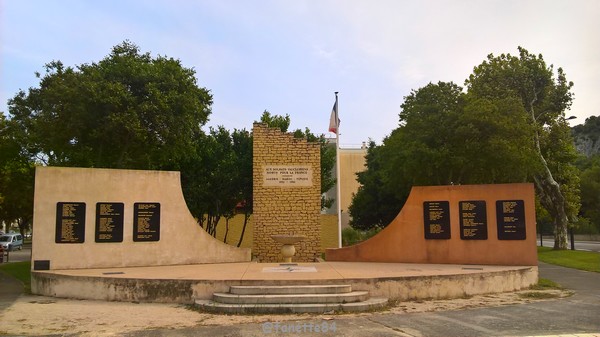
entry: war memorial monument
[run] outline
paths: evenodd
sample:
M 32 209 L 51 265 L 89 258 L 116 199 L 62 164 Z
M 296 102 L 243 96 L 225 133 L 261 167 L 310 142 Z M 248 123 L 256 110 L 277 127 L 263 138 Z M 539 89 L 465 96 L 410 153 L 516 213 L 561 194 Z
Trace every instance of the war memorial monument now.
M 536 283 L 538 278 L 535 227 L 534 190 L 532 184 L 516 184 L 413 187 L 406 204 L 392 223 L 371 239 L 350 247 L 323 249 L 320 239 L 320 161 L 318 145 L 261 124 L 255 124 L 253 130 L 254 235 L 252 249 L 233 247 L 215 239 L 199 226 L 188 210 L 182 193 L 179 172 L 50 167 L 37 167 L 35 186 L 32 264 L 32 293 L 40 295 L 84 299 L 197 304 L 209 310 L 232 312 L 321 312 L 331 310 L 364 310 L 383 306 L 389 300 L 408 300 L 454 298 L 478 294 L 519 290 Z

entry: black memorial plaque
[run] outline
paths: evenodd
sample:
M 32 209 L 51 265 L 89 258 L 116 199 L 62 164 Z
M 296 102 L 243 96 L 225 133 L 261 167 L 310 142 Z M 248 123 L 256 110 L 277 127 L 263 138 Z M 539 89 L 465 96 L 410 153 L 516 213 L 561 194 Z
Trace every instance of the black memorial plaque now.
M 459 205 L 460 235 L 462 240 L 487 240 L 488 236 L 487 229 L 487 222 L 486 201 L 460 201 Z
M 95 242 L 99 243 L 112 242 L 123 242 L 124 205 L 124 203 L 97 202 L 96 207 Z
M 159 241 L 160 237 L 160 203 L 134 203 L 133 234 L 133 242 L 155 241 Z
M 498 237 L 499 240 L 526 240 L 526 228 L 525 219 L 524 200 L 500 200 L 496 202 L 497 227 Z
M 34 260 L 33 266 L 33 270 L 50 270 L 50 260 Z
M 450 225 L 449 201 L 430 201 L 423 203 L 424 217 L 424 221 L 425 239 L 451 239 Z
M 84 243 L 85 239 L 85 226 L 86 204 L 82 202 L 58 202 L 56 212 L 56 222 L 55 243 Z

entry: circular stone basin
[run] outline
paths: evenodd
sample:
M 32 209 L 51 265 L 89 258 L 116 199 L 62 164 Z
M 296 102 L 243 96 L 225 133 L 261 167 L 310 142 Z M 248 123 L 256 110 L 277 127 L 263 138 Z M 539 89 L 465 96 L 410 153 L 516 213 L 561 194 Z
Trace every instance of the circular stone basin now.
M 306 236 L 302 235 L 272 235 L 271 237 L 277 242 L 278 242 L 285 245 L 292 245 L 305 239 L 306 239 Z

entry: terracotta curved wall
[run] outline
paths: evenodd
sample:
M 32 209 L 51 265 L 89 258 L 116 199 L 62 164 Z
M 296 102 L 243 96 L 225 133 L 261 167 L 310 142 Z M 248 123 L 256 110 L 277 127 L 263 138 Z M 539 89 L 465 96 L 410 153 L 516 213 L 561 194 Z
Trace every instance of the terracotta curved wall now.
M 49 269 L 103 268 L 189 264 L 251 261 L 250 249 L 233 247 L 215 239 L 199 226 L 188 210 L 181 189 L 179 172 L 127 170 L 53 167 L 38 167 L 36 171 L 32 255 L 33 267 L 39 261 L 49 261 Z M 56 243 L 57 202 L 82 202 L 86 203 L 84 243 Z M 123 226 L 123 242 L 100 243 L 95 241 L 96 202 L 113 202 L 124 203 Z M 133 242 L 133 208 L 135 202 L 160 203 L 160 240 L 151 242 Z
M 381 262 L 459 264 L 510 265 L 537 266 L 536 229 L 534 191 L 533 184 L 518 184 L 470 185 L 413 187 L 409 197 L 399 214 L 387 227 L 374 237 L 357 245 L 336 249 L 327 249 L 326 254 L 327 261 L 358 261 Z M 499 240 L 497 232 L 496 202 L 500 200 L 523 200 L 524 204 L 526 236 L 524 240 Z M 463 240 L 460 235 L 459 212 L 459 201 L 481 200 L 486 202 L 488 240 Z M 424 202 L 449 201 L 449 209 L 451 238 L 446 240 L 434 239 L 425 239 Z

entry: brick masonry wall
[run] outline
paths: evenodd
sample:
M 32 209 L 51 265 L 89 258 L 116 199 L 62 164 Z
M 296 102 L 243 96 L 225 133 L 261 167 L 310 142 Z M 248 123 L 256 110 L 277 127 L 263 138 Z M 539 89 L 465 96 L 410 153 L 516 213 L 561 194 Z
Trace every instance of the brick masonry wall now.
M 253 186 L 254 200 L 253 217 L 254 223 L 252 253 L 260 262 L 281 262 L 283 259 L 280 252 L 282 245 L 272 240 L 271 235 L 280 234 L 288 234 L 303 235 L 307 237 L 304 241 L 296 244 L 296 253 L 292 261 L 303 262 L 309 262 L 320 256 L 321 248 L 320 201 L 320 148 L 318 143 L 311 143 L 303 139 L 295 139 L 292 134 L 282 132 L 276 128 L 269 128 L 265 124 L 255 123 L 253 127 Z M 274 166 L 309 166 L 312 170 L 312 184 L 308 186 L 265 186 L 264 176 L 265 168 Z

